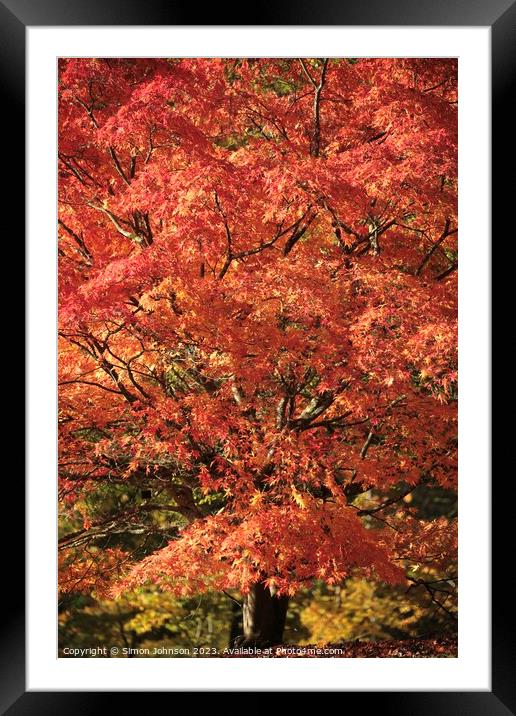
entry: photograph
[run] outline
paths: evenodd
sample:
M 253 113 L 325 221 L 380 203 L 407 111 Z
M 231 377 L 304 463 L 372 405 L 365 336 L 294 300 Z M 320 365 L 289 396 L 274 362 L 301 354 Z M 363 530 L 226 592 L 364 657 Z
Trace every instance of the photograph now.
M 458 60 L 454 57 L 105 57 L 59 57 L 57 64 L 58 441 L 57 610 L 59 659 L 94 658 L 458 658 L 458 336 Z

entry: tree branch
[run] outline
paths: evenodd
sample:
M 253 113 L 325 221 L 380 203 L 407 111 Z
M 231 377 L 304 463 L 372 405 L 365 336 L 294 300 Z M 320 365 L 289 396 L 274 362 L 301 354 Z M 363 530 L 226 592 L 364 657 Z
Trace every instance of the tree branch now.
M 320 152 L 320 141 L 321 137 L 320 122 L 320 113 L 321 93 L 324 86 L 329 58 L 324 58 L 319 80 L 318 84 L 311 75 L 303 59 L 299 59 L 304 73 L 314 88 L 313 109 L 313 129 L 310 144 L 310 154 L 314 157 L 318 157 Z
M 450 220 L 448 217 L 445 222 L 444 230 L 438 239 L 434 243 L 426 254 L 418 267 L 415 272 L 414 276 L 419 276 L 422 271 L 428 263 L 437 249 L 448 236 L 453 234 L 457 232 L 457 228 L 450 230 Z
M 441 280 L 442 280 L 455 271 L 458 267 L 458 261 L 455 261 L 452 265 L 438 275 L 437 274 L 436 280 L 440 281 Z
M 131 183 L 129 179 L 126 175 L 121 165 L 115 150 L 113 146 L 109 146 L 108 152 L 112 159 L 116 170 L 126 184 L 129 185 Z

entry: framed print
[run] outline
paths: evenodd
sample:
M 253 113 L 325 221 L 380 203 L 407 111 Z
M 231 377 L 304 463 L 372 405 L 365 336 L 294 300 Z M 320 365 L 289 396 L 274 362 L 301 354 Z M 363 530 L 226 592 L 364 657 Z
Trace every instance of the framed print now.
M 490 98 L 498 138 L 510 131 L 503 106 L 513 68 L 514 8 L 509 3 L 441 6 L 373 3 L 367 9 L 293 6 L 264 9 L 257 24 L 224 24 L 208 9 L 202 26 L 163 4 L 44 4 L 11 0 L 2 4 L 2 70 L 13 121 L 5 145 L 7 167 L 21 164 L 23 95 L 26 99 L 28 367 L 26 530 L 26 606 L 5 614 L 3 709 L 12 714 L 37 711 L 97 710 L 101 691 L 344 691 L 381 700 L 394 712 L 510 713 L 514 709 L 503 600 L 490 587 L 503 546 L 491 547 L 491 507 L 498 509 L 490 477 L 490 221 L 500 213 L 507 186 L 495 184 L 491 207 Z M 21 543 L 11 541 L 8 589 L 20 594 Z M 14 189 L 9 213 L 20 234 L 21 194 Z

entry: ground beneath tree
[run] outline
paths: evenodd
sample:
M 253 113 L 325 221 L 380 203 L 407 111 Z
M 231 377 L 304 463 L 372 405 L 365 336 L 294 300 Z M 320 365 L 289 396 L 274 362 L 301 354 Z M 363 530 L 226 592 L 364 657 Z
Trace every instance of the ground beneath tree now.
M 228 651 L 224 656 L 231 658 L 364 658 L 457 658 L 458 650 L 457 640 L 454 636 L 430 639 L 387 640 L 374 642 L 357 641 L 319 645 L 300 646 L 296 645 L 281 645 L 265 649 L 253 649 L 249 647 L 236 648 Z

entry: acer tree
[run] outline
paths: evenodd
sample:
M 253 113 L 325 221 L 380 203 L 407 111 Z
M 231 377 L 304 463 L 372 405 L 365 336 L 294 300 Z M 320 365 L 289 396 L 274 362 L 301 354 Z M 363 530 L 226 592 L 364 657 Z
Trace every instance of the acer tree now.
M 455 571 L 455 522 L 443 516 L 423 520 L 409 499 L 418 486 L 456 489 L 457 398 L 457 65 L 449 59 L 68 59 L 59 64 L 59 430 L 62 591 L 93 590 L 112 596 L 148 583 L 181 596 L 214 589 L 243 595 L 245 643 L 280 643 L 289 596 L 318 579 L 331 585 L 359 575 L 385 582 L 423 585 L 440 609 L 447 609 L 437 586 Z

